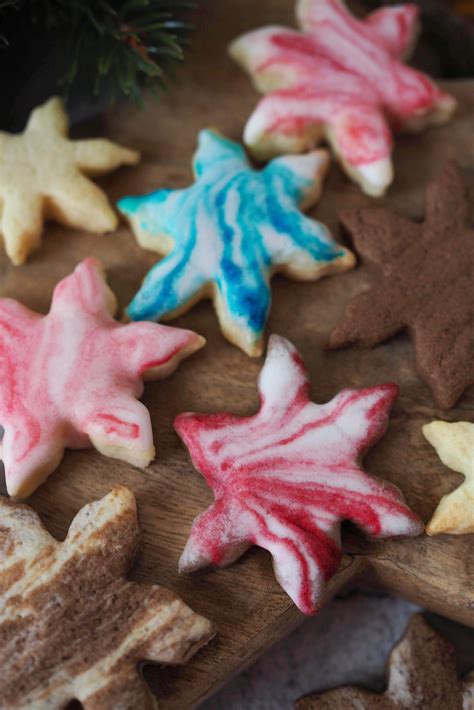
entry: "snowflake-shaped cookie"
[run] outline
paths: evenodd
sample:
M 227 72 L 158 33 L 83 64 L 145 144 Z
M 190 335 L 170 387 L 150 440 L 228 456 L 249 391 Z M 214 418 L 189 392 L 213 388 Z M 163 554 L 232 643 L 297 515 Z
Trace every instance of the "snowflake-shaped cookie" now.
M 228 565 L 237 559 L 252 545 L 259 545 L 271 552 L 276 578 L 303 613 L 313 614 L 321 603 L 326 583 L 337 570 L 341 557 L 340 522 L 349 519 L 373 536 L 418 535 L 424 526 L 406 504 L 397 487 L 367 475 L 360 467 L 360 460 L 368 448 L 380 438 L 386 430 L 389 411 L 398 391 L 396 385 L 388 384 L 361 390 L 344 389 L 331 402 L 321 405 L 311 403 L 306 370 L 295 348 L 280 336 L 271 336 L 266 361 L 259 380 L 260 411 L 247 419 L 225 414 L 208 415 L 182 414 L 175 419 L 175 429 L 188 447 L 194 464 L 214 491 L 215 503 L 194 521 L 190 536 L 180 561 L 181 571 L 192 571 L 203 567 Z
M 467 422 L 453 422 L 434 421 L 423 427 L 423 434 L 435 449 L 442 462 L 451 469 L 460 473 L 465 476 L 465 481 L 453 491 L 443 496 L 426 528 L 428 534 L 433 535 L 442 533 L 459 534 L 474 533 L 474 424 Z
M 303 697 L 295 705 L 295 710 L 431 710 L 444 708 L 451 710 L 472 710 L 474 697 L 474 675 L 470 674 L 463 679 L 459 679 L 455 653 L 452 645 L 432 629 L 422 615 L 414 615 L 411 619 L 404 635 L 391 652 L 387 665 L 388 677 L 387 689 L 381 694 L 372 692 L 356 685 L 344 686 Z
M 455 100 L 439 89 L 422 73 L 403 64 L 402 60 L 414 44 L 417 26 L 418 10 L 413 4 L 379 9 L 360 22 L 350 14 L 341 0 L 298 0 L 296 7 L 297 18 L 302 32 L 278 26 L 269 26 L 246 34 L 232 42 L 230 53 L 251 76 L 257 89 L 266 95 L 260 102 L 246 125 L 244 136 L 245 142 L 256 157 L 266 159 L 280 153 L 300 152 L 314 146 L 323 139 L 328 141 L 347 174 L 369 195 L 381 195 L 393 179 L 391 159 L 392 142 L 391 129 L 418 131 L 427 126 L 448 121 L 455 107 Z
M 55 287 L 50 313 L 44 316 L 31 311 L 15 300 L 0 298 L 0 423 L 5 429 L 1 453 L 4 465 L 8 492 L 13 496 L 23 497 L 30 494 L 58 465 L 66 447 L 79 448 L 94 445 L 100 452 L 141 467 L 145 466 L 155 457 L 149 411 L 137 399 L 143 392 L 143 379 L 157 379 L 167 376 L 183 358 L 203 346 L 204 339 L 192 332 L 151 323 L 120 324 L 113 319 L 116 306 L 115 298 L 105 282 L 100 263 L 89 257 Z
M 96 139 L 72 141 L 67 137 L 68 120 L 60 99 L 53 98 L 33 111 L 24 132 L 16 135 L 0 132 L 0 230 L 3 236 L 6 251 L 12 262 L 17 265 L 24 263 L 30 253 L 40 245 L 44 218 L 52 218 L 65 225 L 100 233 L 112 230 L 117 226 L 117 218 L 102 190 L 83 175 L 98 176 L 122 165 L 135 164 L 139 159 L 139 154 L 104 139 Z
M 417 368 L 421 378 L 430 386 L 437 406 L 448 409 L 453 406 L 466 388 L 474 382 L 474 299 L 473 295 L 474 253 L 474 230 L 471 223 L 469 191 L 457 164 L 451 160 L 444 167 L 441 173 L 426 189 L 424 222 L 406 219 L 383 208 L 371 208 L 342 213 L 341 221 L 362 258 L 373 267 L 373 287 L 355 296 L 348 304 L 340 321 L 330 335 L 330 346 L 335 348 L 355 344 L 370 347 L 387 340 L 400 331 L 408 330 L 414 342 Z
M 262 171 L 253 170 L 241 146 L 208 130 L 200 132 L 198 150 L 194 158 L 195 184 L 183 190 L 160 190 L 142 197 L 125 197 L 118 203 L 119 209 L 129 218 L 140 245 L 168 255 L 149 272 L 140 290 L 128 307 L 128 314 L 132 320 L 172 318 L 187 309 L 202 297 L 212 297 L 224 336 L 252 356 L 261 354 L 263 347 L 263 333 L 271 302 L 270 281 L 272 274 L 279 271 L 296 280 L 314 280 L 326 274 L 351 268 L 354 263 L 353 255 L 335 242 L 322 224 L 301 214 L 300 208 L 308 207 L 318 199 L 328 163 L 326 152 L 318 151 L 305 156 L 295 156 L 274 160 Z
M 135 500 L 131 490 L 118 486 L 102 499 L 83 507 L 72 521 L 65 542 L 59 542 L 46 531 L 36 513 L 28 506 L 15 504 L 0 496 L 0 624 L 0 660 L 2 671 L 0 679 L 0 707 L 6 710 L 63 710 L 75 699 L 86 710 L 116 709 L 127 710 L 154 710 L 158 705 L 140 674 L 138 664 L 145 661 L 167 664 L 182 664 L 215 635 L 210 622 L 194 612 L 171 591 L 157 585 L 138 584 L 127 579 L 126 574 L 134 561 L 140 537 Z

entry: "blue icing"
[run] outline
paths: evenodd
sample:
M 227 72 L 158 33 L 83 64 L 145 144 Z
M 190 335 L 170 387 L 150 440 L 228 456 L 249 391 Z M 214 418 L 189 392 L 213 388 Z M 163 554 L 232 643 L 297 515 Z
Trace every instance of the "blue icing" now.
M 246 156 L 245 151 L 241 145 L 216 134 L 209 130 L 204 130 L 199 133 L 199 148 L 193 160 L 193 168 L 197 178 L 201 177 L 205 172 L 211 169 L 216 170 L 220 172 L 224 170 L 241 170 L 243 166 L 249 166 Z
M 263 333 L 270 306 L 271 296 L 269 282 L 272 270 L 282 265 L 304 264 L 305 268 L 323 266 L 344 256 L 345 250 L 335 243 L 327 229 L 321 224 L 304 216 L 297 207 L 305 191 L 312 186 L 313 180 L 298 174 L 292 164 L 276 158 L 262 171 L 253 170 L 241 146 L 208 130 L 200 133 L 198 150 L 194 160 L 196 181 L 191 187 L 181 190 L 159 190 L 148 195 L 124 198 L 118 202 L 119 210 L 130 218 L 135 229 L 155 238 L 159 252 L 163 234 L 174 239 L 174 249 L 152 268 L 128 308 L 129 317 L 133 320 L 158 320 L 180 309 L 202 292 L 214 292 L 218 297 L 226 324 L 240 333 L 239 339 L 251 346 L 259 341 Z

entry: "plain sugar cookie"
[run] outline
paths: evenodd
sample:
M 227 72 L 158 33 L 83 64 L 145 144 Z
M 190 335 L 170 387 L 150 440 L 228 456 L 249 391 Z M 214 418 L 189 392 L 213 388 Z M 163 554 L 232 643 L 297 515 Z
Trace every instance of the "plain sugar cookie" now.
M 122 147 L 105 139 L 92 139 L 72 141 L 68 137 L 68 121 L 61 100 L 55 97 L 33 111 L 22 134 L 0 133 L 0 230 L 3 236 L 6 253 L 15 265 L 23 264 L 31 252 L 40 246 L 44 219 L 51 218 L 67 226 L 99 233 L 114 230 L 119 222 L 103 191 L 84 176 L 97 176 L 115 169 L 122 165 L 133 165 L 139 161 L 139 153 Z

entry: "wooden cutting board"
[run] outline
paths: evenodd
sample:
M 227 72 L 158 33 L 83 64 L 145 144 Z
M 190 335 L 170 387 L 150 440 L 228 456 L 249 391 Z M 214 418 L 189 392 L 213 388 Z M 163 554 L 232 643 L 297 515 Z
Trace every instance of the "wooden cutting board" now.
M 183 364 L 173 376 L 161 383 L 147 384 L 144 401 L 151 413 L 158 459 L 144 472 L 90 450 L 67 452 L 60 467 L 30 500 L 51 532 L 62 539 L 77 509 L 121 483 L 130 486 L 137 498 L 143 534 L 142 554 L 131 575 L 137 580 L 162 583 L 176 590 L 195 610 L 214 620 L 219 636 L 183 669 L 146 669 L 145 674 L 166 708 L 183 708 L 200 701 L 303 619 L 274 580 L 269 554 L 254 548 L 229 569 L 186 578 L 178 575 L 177 563 L 193 519 L 213 499 L 202 478 L 194 471 L 171 425 L 175 414 L 187 410 L 207 412 L 227 410 L 246 416 L 257 408 L 256 380 L 263 361 L 253 360 L 222 338 L 210 303 L 201 303 L 175 324 L 196 330 L 208 339 L 208 347 Z M 364 387 L 394 379 L 402 387 L 387 434 L 366 459 L 366 468 L 400 486 L 410 504 L 427 522 L 441 496 L 455 487 L 462 478 L 444 467 L 420 432 L 423 424 L 437 418 L 474 421 L 474 387 L 466 392 L 455 409 L 446 412 L 435 410 L 430 393 L 414 372 L 412 343 L 403 335 L 373 350 L 328 352 L 323 348 L 348 299 L 370 283 L 365 268 L 359 266 L 355 271 L 303 285 L 275 277 L 273 284 L 273 304 L 268 331 L 285 335 L 296 345 L 310 369 L 314 401 L 325 402 L 346 386 Z M 213 125 L 231 138 L 240 139 L 245 120 L 258 99 L 248 80 L 226 55 L 227 42 L 241 32 L 266 23 L 292 24 L 292 2 L 281 0 L 207 0 L 198 17 L 196 38 L 177 82 L 159 103 L 150 101 L 143 112 L 130 106 L 117 107 L 93 126 L 82 127 L 80 132 L 106 136 L 142 151 L 143 162 L 136 168 L 119 171 L 103 182 L 112 199 L 161 187 L 184 187 L 191 181 L 190 162 L 199 128 Z M 474 536 L 445 536 L 373 543 L 347 528 L 343 536 L 346 554 L 328 596 L 350 582 L 372 586 L 400 594 L 446 616 L 474 626 Z M 460 100 L 459 110 L 451 125 L 416 136 L 399 137 L 394 157 L 396 180 L 385 200 L 368 199 L 333 166 L 322 200 L 312 214 L 328 224 L 338 235 L 337 214 L 341 208 L 383 203 L 410 217 L 423 217 L 423 189 L 448 157 L 457 157 L 474 187 L 474 82 L 453 82 L 444 86 Z M 14 268 L 0 254 L 0 295 L 17 298 L 38 311 L 47 312 L 54 285 L 88 255 L 95 255 L 105 263 L 111 287 L 124 307 L 157 255 L 140 250 L 126 225 L 116 233 L 99 237 L 50 224 L 44 234 L 44 246 L 24 267 Z

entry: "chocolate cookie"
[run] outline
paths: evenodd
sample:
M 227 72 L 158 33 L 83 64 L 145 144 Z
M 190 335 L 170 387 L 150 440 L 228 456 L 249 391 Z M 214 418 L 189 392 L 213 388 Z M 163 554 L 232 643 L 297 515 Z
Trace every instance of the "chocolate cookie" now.
M 374 346 L 407 329 L 415 340 L 417 369 L 421 378 L 430 386 L 437 406 L 448 409 L 454 405 L 466 387 L 474 382 L 474 306 L 473 285 L 474 263 L 474 229 L 470 226 L 468 191 L 456 162 L 448 162 L 439 177 L 431 183 L 426 192 L 426 213 L 424 222 L 417 223 L 383 209 L 361 210 L 342 215 L 341 220 L 363 259 L 376 267 L 375 282 L 371 289 L 356 296 L 348 305 L 341 320 L 330 336 L 330 347 L 336 348 L 356 343 L 366 347 Z

